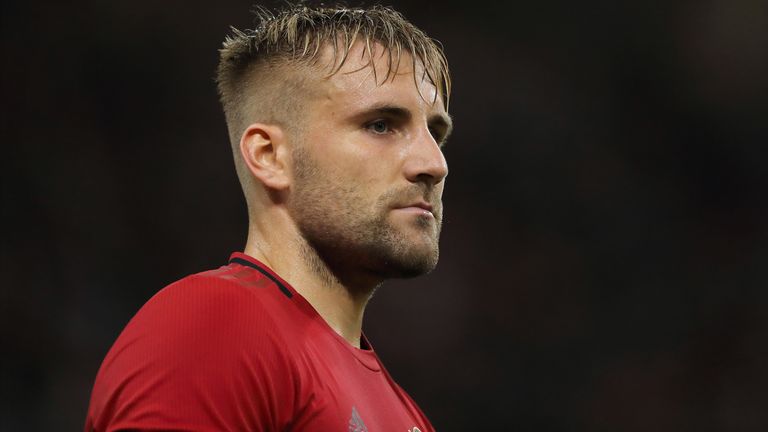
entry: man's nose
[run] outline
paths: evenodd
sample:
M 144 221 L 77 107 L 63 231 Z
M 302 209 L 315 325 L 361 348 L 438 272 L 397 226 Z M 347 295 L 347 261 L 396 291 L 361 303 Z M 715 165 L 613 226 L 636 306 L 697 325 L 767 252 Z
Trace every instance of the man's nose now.
M 418 135 L 411 144 L 407 160 L 405 164 L 405 174 L 409 181 L 414 182 L 423 182 L 433 186 L 441 182 L 448 175 L 448 168 L 446 159 L 440 147 L 428 129 L 424 128 Z

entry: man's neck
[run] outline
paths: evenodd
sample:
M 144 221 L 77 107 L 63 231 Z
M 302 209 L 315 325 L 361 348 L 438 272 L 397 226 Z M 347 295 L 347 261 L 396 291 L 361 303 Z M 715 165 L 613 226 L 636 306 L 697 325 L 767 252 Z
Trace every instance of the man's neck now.
M 249 230 L 248 240 L 244 253 L 261 261 L 268 266 L 303 296 L 333 330 L 355 347 L 359 348 L 360 344 L 362 324 L 365 308 L 378 283 L 374 281 L 367 281 L 351 286 L 350 282 L 342 283 L 304 238 L 296 232 L 286 238 L 282 234 L 279 239 L 273 234 L 282 230 L 260 230 L 252 225 Z

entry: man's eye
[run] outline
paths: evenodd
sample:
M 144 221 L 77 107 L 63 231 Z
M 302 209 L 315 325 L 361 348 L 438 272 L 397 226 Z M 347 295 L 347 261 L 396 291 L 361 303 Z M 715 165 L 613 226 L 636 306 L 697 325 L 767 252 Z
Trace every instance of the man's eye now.
M 443 132 L 438 130 L 437 129 L 433 127 L 429 127 L 429 131 L 436 143 L 441 147 L 443 147 L 445 143 L 445 137 Z
M 367 128 L 374 133 L 379 134 L 387 134 L 390 130 L 388 123 L 384 120 L 378 120 L 367 124 Z
M 442 140 L 442 134 L 433 127 L 429 127 L 429 129 L 428 129 L 430 133 L 434 139 L 439 145 Z

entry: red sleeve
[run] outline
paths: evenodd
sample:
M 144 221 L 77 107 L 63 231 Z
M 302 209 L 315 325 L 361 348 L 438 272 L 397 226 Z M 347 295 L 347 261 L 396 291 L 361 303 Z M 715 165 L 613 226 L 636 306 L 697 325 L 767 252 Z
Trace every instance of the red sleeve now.
M 284 429 L 291 416 L 287 411 L 293 406 L 293 375 L 285 345 L 280 341 L 279 330 L 257 293 L 246 287 L 217 278 L 202 276 L 190 276 L 162 290 L 141 309 L 119 337 L 105 359 L 95 381 L 85 431 L 147 430 L 232 431 L 259 431 Z

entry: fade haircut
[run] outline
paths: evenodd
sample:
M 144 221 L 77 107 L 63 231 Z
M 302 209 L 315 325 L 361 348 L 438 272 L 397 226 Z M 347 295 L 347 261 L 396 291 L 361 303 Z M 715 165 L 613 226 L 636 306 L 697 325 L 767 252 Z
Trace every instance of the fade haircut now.
M 404 53 L 410 54 L 413 63 L 414 85 L 425 79 L 436 87 L 435 101 L 440 96 L 447 111 L 451 84 L 447 62 L 439 42 L 430 38 L 390 7 L 374 6 L 364 9 L 355 8 L 296 5 L 289 5 L 276 13 L 261 7 L 256 9 L 256 29 L 243 31 L 233 28 L 231 35 L 227 36 L 220 51 L 220 58 L 216 78 L 220 98 L 225 114 L 241 184 L 245 179 L 240 162 L 239 140 L 246 127 L 253 122 L 267 122 L 279 124 L 289 130 L 297 128 L 301 122 L 303 103 L 312 90 L 311 85 L 305 85 L 310 68 L 325 70 L 328 78 L 341 69 L 355 43 L 363 42 L 365 67 L 372 67 L 375 81 L 380 84 L 394 78 Z M 386 72 L 382 77 L 374 67 L 374 47 L 376 43 L 382 46 L 388 59 Z M 328 47 L 331 51 L 330 58 L 324 59 L 323 53 Z M 326 59 L 328 64 L 317 64 Z

